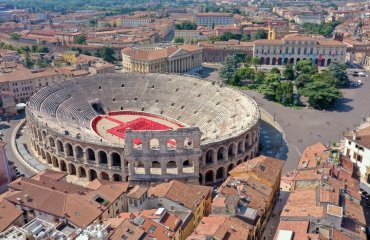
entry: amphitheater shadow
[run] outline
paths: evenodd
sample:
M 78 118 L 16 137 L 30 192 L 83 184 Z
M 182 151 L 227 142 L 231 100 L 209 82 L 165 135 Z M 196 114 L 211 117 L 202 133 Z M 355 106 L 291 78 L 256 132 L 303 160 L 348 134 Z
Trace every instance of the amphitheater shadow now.
M 269 123 L 263 120 L 261 120 L 261 124 L 260 143 L 262 147 L 261 152 L 261 154 L 269 156 L 278 158 L 279 159 L 286 160 L 287 158 L 288 148 L 285 140 L 282 133 L 272 125 Z
M 206 67 L 204 65 L 202 70 L 198 72 L 201 76 L 203 78 L 208 78 L 211 74 L 212 73 L 215 71 L 217 71 L 217 69 L 209 67 Z

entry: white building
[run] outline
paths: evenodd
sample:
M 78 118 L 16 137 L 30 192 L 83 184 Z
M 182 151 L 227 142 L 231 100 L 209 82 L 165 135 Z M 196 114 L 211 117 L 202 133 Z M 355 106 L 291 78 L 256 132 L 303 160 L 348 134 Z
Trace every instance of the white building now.
M 122 26 L 125 27 L 138 27 L 146 24 L 149 23 L 153 22 L 153 19 L 149 18 L 145 18 L 129 17 L 124 17 L 126 18 L 122 18 Z
M 228 25 L 233 24 L 235 23 L 235 19 L 234 19 L 232 14 L 228 13 L 198 13 L 200 14 L 196 14 L 196 21 L 197 25 L 205 26 L 220 25 Z
M 183 38 L 185 43 L 188 43 L 192 41 L 200 40 L 204 40 L 208 38 L 208 36 L 202 35 L 202 33 L 200 31 L 196 30 L 176 30 L 175 33 L 175 38 Z
M 259 58 L 262 64 L 269 65 L 276 65 L 295 64 L 301 60 L 309 59 L 318 66 L 328 66 L 333 60 L 343 63 L 345 62 L 347 44 L 331 39 L 327 39 L 321 36 L 312 36 L 308 35 L 292 34 L 293 35 L 288 35 L 281 39 L 267 40 L 269 39 L 258 40 L 254 42 L 253 51 L 253 56 Z
M 345 137 L 345 146 L 343 154 L 348 157 L 349 157 L 352 162 L 356 164 L 359 168 L 360 174 L 361 175 L 360 182 L 360 188 L 370 194 L 370 126 L 368 126 L 353 132 Z

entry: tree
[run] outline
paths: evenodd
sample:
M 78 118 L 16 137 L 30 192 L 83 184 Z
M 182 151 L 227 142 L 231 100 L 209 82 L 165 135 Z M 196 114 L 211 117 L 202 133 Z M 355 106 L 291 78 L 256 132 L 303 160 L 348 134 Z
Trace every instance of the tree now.
M 251 37 L 253 41 L 254 40 L 263 39 L 267 39 L 268 35 L 268 34 L 265 30 L 261 29 L 259 29 L 253 33 Z
M 103 47 L 102 49 L 98 49 L 95 54 L 96 57 L 100 57 L 104 59 L 106 61 L 112 63 L 116 61 L 116 58 L 114 56 L 114 52 L 113 48 L 109 47 Z
M 295 75 L 293 67 L 293 65 L 289 64 L 288 63 L 285 67 L 283 74 L 284 77 L 288 80 L 293 80 L 295 79 Z
M 226 58 L 222 68 L 220 70 L 219 75 L 221 79 L 225 82 L 229 83 L 231 81 L 235 71 L 238 69 L 240 62 L 240 61 L 236 55 L 230 55 L 226 57 Z
M 312 82 L 311 76 L 308 74 L 300 74 L 295 80 L 295 84 L 297 88 L 303 88 L 307 83 Z
M 231 85 L 240 86 L 242 82 L 251 82 L 255 77 L 255 71 L 248 66 L 243 66 L 245 67 L 241 67 L 238 69 L 236 71 L 233 75 L 232 79 L 230 82 Z
M 43 59 L 42 59 L 40 55 L 39 55 L 37 59 L 36 60 L 35 65 L 39 67 L 40 68 L 44 68 L 48 66 L 48 63 Z
M 254 57 L 253 58 L 252 57 L 250 61 L 251 63 L 255 68 L 255 72 L 257 72 L 258 68 L 256 67 L 259 65 L 261 65 L 261 61 L 260 58 Z
M 241 42 L 242 41 L 248 42 L 251 41 L 251 35 L 246 33 L 243 33 L 241 38 Z
M 197 24 L 193 23 L 195 22 L 187 21 L 187 20 L 180 23 L 175 25 L 176 30 L 196 30 L 197 28 Z
M 18 40 L 22 35 L 18 33 L 14 32 L 10 34 L 11 39 L 16 40 Z
M 313 82 L 306 84 L 304 88 L 300 91 L 304 96 L 308 97 L 308 101 L 310 105 L 311 106 L 316 109 L 326 109 L 332 107 L 337 99 L 341 97 L 341 93 L 337 88 L 326 82 L 322 81 L 313 81 Z
M 86 44 L 86 39 L 87 39 L 85 35 L 83 34 L 79 34 L 79 36 L 78 34 L 74 40 L 74 43 L 77 44 Z
M 298 62 L 297 62 L 296 66 L 296 70 L 301 74 L 303 73 L 312 75 L 317 73 L 318 71 L 318 67 L 309 60 L 302 60 Z
M 323 70 L 322 72 L 314 74 L 311 78 L 312 78 L 312 81 L 319 81 L 327 83 L 330 85 L 335 87 L 338 88 L 339 84 L 340 86 L 338 79 L 334 77 L 334 76 L 330 74 L 330 72 Z
M 29 53 L 27 52 L 25 53 L 24 66 L 30 69 L 34 66 L 34 63 L 31 58 Z
M 32 50 L 28 47 L 30 46 L 22 46 L 17 49 L 18 53 L 22 54 L 27 53 L 28 53 Z
M 178 44 L 183 44 L 184 42 L 184 38 L 180 37 L 177 37 L 173 39 L 173 43 Z
M 276 67 L 273 67 L 270 71 L 270 73 L 273 73 L 281 75 L 281 74 L 280 70 Z
M 332 61 L 327 70 L 337 81 L 336 87 L 344 87 L 348 85 L 350 81 L 346 72 L 347 67 L 346 66 L 345 64 L 340 63 L 337 61 Z

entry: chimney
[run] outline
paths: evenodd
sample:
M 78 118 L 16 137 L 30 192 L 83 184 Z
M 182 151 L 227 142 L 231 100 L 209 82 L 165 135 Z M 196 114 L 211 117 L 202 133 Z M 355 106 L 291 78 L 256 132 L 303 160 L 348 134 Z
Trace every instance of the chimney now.
M 355 129 L 353 132 L 352 140 L 355 141 L 357 138 L 357 133 Z

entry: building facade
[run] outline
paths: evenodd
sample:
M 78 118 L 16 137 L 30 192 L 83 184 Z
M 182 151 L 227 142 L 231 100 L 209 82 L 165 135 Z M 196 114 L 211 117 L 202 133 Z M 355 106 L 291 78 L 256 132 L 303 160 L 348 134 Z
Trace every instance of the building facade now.
M 164 48 L 151 50 L 143 50 L 128 48 L 122 50 L 122 59 L 123 69 L 128 72 L 151 73 L 182 73 L 186 72 L 195 68 L 200 68 L 202 63 L 202 50 L 196 45 L 182 45 L 178 46 L 172 46 Z
M 234 24 L 235 22 L 235 20 L 232 14 L 228 13 L 200 13 L 196 15 L 196 21 L 197 25 L 204 26 L 224 25 Z
M 346 54 L 346 44 L 335 40 L 331 40 L 319 37 L 314 37 L 306 35 L 301 35 L 296 34 L 292 35 L 288 35 L 280 40 L 258 40 L 254 42 L 253 52 L 253 56 L 259 58 L 262 64 L 269 65 L 276 65 L 295 64 L 301 60 L 309 59 L 318 66 L 326 67 L 333 61 L 345 62 Z

